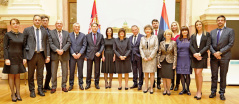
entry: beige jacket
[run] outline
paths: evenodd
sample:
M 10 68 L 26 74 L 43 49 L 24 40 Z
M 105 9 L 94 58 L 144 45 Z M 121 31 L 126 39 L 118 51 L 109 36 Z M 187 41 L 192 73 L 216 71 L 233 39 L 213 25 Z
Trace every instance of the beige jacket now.
M 175 41 L 171 41 L 169 44 L 167 51 L 166 52 L 165 41 L 162 41 L 160 44 L 158 54 L 158 64 L 161 64 L 159 63 L 164 61 L 165 58 L 168 63 L 173 63 L 173 66 L 176 66 L 177 64 L 177 45 Z

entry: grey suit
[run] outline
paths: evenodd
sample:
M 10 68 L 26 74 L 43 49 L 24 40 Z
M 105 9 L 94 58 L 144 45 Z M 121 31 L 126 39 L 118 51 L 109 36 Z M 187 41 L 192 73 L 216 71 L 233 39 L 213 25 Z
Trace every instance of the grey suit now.
M 212 54 L 211 55 L 211 71 L 212 75 L 211 80 L 211 91 L 215 93 L 217 89 L 218 74 L 219 66 L 220 68 L 220 89 L 219 93 L 225 93 L 226 83 L 226 77 L 228 70 L 229 62 L 231 57 L 231 53 L 230 49 L 231 49 L 234 43 L 235 35 L 234 30 L 230 28 L 224 27 L 222 30 L 222 31 L 218 44 L 217 43 L 217 33 L 218 29 L 215 29 L 211 31 L 211 39 L 212 39 L 211 43 L 210 50 Z M 216 59 L 213 54 L 218 51 L 221 52 L 221 59 Z
M 74 76 L 76 64 L 77 62 L 78 72 L 78 77 L 79 85 L 82 84 L 83 84 L 83 67 L 85 55 L 85 52 L 87 44 L 85 34 L 84 34 L 80 32 L 78 36 L 76 38 L 74 32 L 73 32 L 69 34 L 70 36 L 71 41 L 70 54 L 70 59 L 69 63 L 70 69 L 70 75 L 69 82 L 70 86 L 73 86 L 74 84 Z M 76 54 L 80 53 L 81 55 L 82 56 L 78 59 L 76 59 L 71 55 L 75 53 Z
M 41 40 L 38 40 L 41 42 L 42 48 L 42 52 L 37 52 L 35 51 L 36 47 L 36 40 L 37 42 L 35 35 L 35 31 L 33 26 L 27 28 L 25 28 L 23 32 L 23 34 L 27 37 L 27 41 L 25 49 L 26 49 L 26 57 L 28 61 L 27 60 L 28 70 L 28 76 L 29 90 L 31 91 L 35 91 L 34 76 L 35 69 L 36 67 L 37 77 L 38 90 L 42 90 L 43 86 L 43 74 L 45 59 L 48 56 L 50 56 L 50 52 L 48 40 L 48 36 L 47 32 L 44 28 L 40 27 L 41 33 Z
M 60 42 L 58 34 L 56 29 L 55 29 L 51 31 L 50 30 L 49 42 L 51 49 L 51 63 L 52 79 L 52 89 L 56 89 L 57 87 L 57 72 L 59 61 L 61 62 L 62 74 L 62 88 L 64 88 L 66 87 L 68 71 L 68 62 L 70 58 L 69 51 L 69 50 L 71 43 L 68 31 L 62 30 L 62 48 L 60 48 Z M 56 51 L 58 49 L 63 49 L 64 51 L 62 55 L 58 55 Z
M 87 47 L 86 55 L 87 61 L 87 75 L 86 82 L 87 84 L 91 84 L 92 67 L 93 62 L 94 62 L 95 68 L 95 84 L 97 85 L 99 84 L 100 68 L 100 61 L 101 57 L 102 56 L 98 57 L 94 55 L 98 52 L 101 54 L 104 48 L 104 38 L 102 34 L 98 33 L 97 34 L 96 44 L 94 44 L 94 42 L 92 38 L 92 32 L 86 35 Z

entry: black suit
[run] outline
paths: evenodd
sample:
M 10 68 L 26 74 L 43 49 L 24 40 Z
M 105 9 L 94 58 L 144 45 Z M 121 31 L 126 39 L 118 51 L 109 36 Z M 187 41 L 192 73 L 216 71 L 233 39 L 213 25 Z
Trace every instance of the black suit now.
M 98 57 L 95 55 L 98 51 L 101 54 L 103 50 L 104 48 L 104 38 L 102 34 L 98 33 L 96 33 L 97 36 L 96 40 L 96 44 L 94 44 L 93 36 L 92 32 L 86 35 L 87 47 L 86 55 L 87 61 L 87 75 L 86 82 L 87 84 L 91 84 L 92 67 L 93 62 L 94 62 L 95 68 L 95 84 L 97 85 L 99 84 L 100 70 L 100 65 L 101 55 Z
M 158 34 L 157 34 L 159 45 L 157 46 L 160 46 L 160 42 L 164 40 L 164 31 L 160 29 L 158 29 Z M 160 85 L 161 84 L 161 80 L 160 73 L 161 68 L 158 68 L 156 65 L 157 69 L 157 85 Z
M 212 30 L 210 34 L 211 34 L 211 43 L 210 50 L 212 54 L 211 57 L 211 71 L 212 75 L 211 80 L 211 89 L 212 93 L 215 93 L 217 89 L 218 75 L 218 71 L 220 66 L 220 89 L 219 93 L 225 93 L 226 83 L 226 78 L 228 70 L 229 63 L 231 56 L 231 49 L 234 44 L 235 36 L 234 30 L 230 28 L 224 27 L 222 30 L 222 31 L 218 44 L 217 43 L 217 36 L 218 30 L 216 29 Z M 221 59 L 216 59 L 213 54 L 218 51 L 221 52 Z
M 26 57 L 28 61 L 27 60 L 28 68 L 28 76 L 29 90 L 31 91 L 35 91 L 34 76 L 35 69 L 36 67 L 37 78 L 38 90 L 42 90 L 43 88 L 43 74 L 45 59 L 50 56 L 50 52 L 48 40 L 48 36 L 47 32 L 44 28 L 40 27 L 41 34 L 39 34 L 39 38 L 41 35 L 41 40 L 38 41 L 41 43 L 41 50 L 40 52 L 36 52 L 36 47 L 37 38 L 35 32 L 35 30 L 33 26 L 30 27 L 26 28 L 25 28 L 23 32 L 24 36 L 25 34 L 27 38 L 26 49 Z
M 50 86 L 49 85 L 51 78 L 51 60 L 49 63 L 45 63 L 46 70 L 47 72 L 45 80 L 44 88 L 49 88 Z M 50 32 L 51 30 L 49 28 L 45 28 L 48 34 L 48 38 L 50 34 Z M 45 27 L 41 26 L 42 27 L 44 28 Z
M 69 82 L 70 86 L 73 86 L 74 84 L 74 76 L 76 64 L 77 64 L 78 72 L 78 77 L 79 85 L 83 84 L 83 67 L 85 55 L 86 45 L 87 47 L 86 37 L 84 33 L 79 32 L 79 34 L 76 38 L 75 36 L 75 33 L 73 32 L 69 34 L 70 36 L 71 41 L 70 54 L 70 59 L 69 63 L 70 69 L 70 73 Z M 76 59 L 71 55 L 73 54 L 77 54 L 80 53 L 81 55 L 82 56 L 78 59 Z
M 140 86 L 144 85 L 143 84 L 143 79 L 144 75 L 142 71 L 142 59 L 140 53 L 139 48 L 141 37 L 143 37 L 143 35 L 142 34 L 138 34 L 138 36 L 135 43 L 133 41 L 134 35 L 133 35 L 129 37 L 131 46 L 131 60 L 133 72 L 133 80 L 134 84 L 138 84 Z M 139 83 L 137 83 L 138 75 L 139 77 Z

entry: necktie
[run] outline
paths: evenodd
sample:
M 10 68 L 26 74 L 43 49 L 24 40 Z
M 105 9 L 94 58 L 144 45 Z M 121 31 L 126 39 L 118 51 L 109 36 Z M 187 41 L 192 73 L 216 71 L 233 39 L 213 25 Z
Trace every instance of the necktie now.
M 58 31 L 59 40 L 60 46 L 60 50 L 62 47 L 62 38 L 61 31 Z
M 221 30 L 223 29 L 218 29 L 217 38 L 217 45 L 218 45 L 220 38 Z
M 155 35 L 157 35 L 157 30 L 155 30 Z
M 76 34 L 76 38 L 75 36 L 76 39 L 79 35 L 80 34 Z
M 37 39 L 37 52 L 40 52 L 40 48 L 39 39 L 39 29 L 37 27 L 36 31 Z
M 136 42 L 136 36 L 134 36 L 134 45 Z
M 94 43 L 96 46 L 96 34 L 92 34 L 94 35 Z

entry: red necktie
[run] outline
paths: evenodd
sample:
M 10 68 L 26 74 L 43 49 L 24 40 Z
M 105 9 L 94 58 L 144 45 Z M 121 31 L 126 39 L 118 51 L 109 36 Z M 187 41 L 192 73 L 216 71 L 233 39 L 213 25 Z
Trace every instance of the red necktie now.
M 94 44 L 96 44 L 96 36 L 95 35 L 97 34 L 93 34 L 94 36 Z
M 155 30 L 155 35 L 157 35 L 157 30 Z

